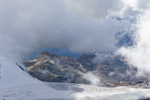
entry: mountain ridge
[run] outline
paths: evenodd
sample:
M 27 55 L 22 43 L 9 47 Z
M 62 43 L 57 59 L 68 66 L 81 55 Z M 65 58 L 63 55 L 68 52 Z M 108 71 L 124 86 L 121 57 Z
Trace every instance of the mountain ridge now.
M 122 81 L 126 81 L 128 82 L 133 81 L 148 80 L 144 77 L 136 77 L 137 71 L 138 70 L 134 67 L 131 67 L 127 65 L 125 58 L 121 57 L 122 56 L 117 56 L 112 53 L 103 53 L 99 54 L 95 53 L 91 54 L 82 54 L 79 58 L 75 58 L 68 56 L 63 56 L 57 55 L 47 51 L 41 53 L 33 59 L 28 61 L 24 63 L 28 70 L 31 75 L 42 81 L 49 82 L 65 82 L 70 83 L 87 84 L 91 84 L 92 82 L 93 81 L 88 78 L 86 78 L 84 77 L 88 74 L 86 73 L 92 73 L 93 76 L 97 77 L 97 80 L 102 83 L 97 83 L 100 84 L 116 83 L 120 83 Z M 99 61 L 100 63 L 96 62 Z

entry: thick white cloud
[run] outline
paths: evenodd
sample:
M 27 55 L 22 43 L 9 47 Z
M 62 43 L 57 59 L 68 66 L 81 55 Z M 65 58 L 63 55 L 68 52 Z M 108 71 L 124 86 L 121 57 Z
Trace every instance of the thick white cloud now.
M 130 26 L 131 22 L 127 18 L 131 16 L 133 17 L 138 14 L 139 10 L 134 10 L 131 6 L 135 5 L 131 3 L 126 3 L 122 0 L 63 0 L 7 0 L 1 0 L 0 3 L 0 55 L 15 56 L 16 58 L 30 52 L 42 47 L 51 47 L 68 48 L 73 51 L 78 52 L 91 52 L 108 51 L 112 51 L 117 49 L 115 45 L 116 44 L 115 33 L 124 30 L 128 30 Z M 126 20 L 122 20 L 118 21 L 115 17 L 119 17 L 126 18 Z M 141 9 L 142 6 L 137 8 Z
M 149 6 L 150 1 L 148 0 L 122 0 L 124 3 L 126 7 L 130 7 L 134 9 L 134 10 L 138 10 L 145 9 Z
M 149 8 L 146 10 L 145 10 L 138 20 L 137 24 L 134 26 L 137 30 L 134 32 L 133 37 L 135 44 L 134 46 L 126 48 L 127 47 L 123 47 L 119 50 L 119 54 L 120 53 L 127 58 L 129 64 L 131 64 L 131 65 L 136 67 L 141 71 L 148 72 L 146 71 L 150 72 L 150 65 L 149 67 L 150 63 L 150 12 L 149 14 L 150 10 Z

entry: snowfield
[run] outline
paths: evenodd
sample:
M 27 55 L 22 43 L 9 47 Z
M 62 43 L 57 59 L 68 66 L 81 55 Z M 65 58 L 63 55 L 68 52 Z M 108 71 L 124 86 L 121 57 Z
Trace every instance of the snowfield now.
M 15 87 L 10 88 L 0 89 L 0 100 L 4 100 L 2 99 L 9 100 L 121 100 L 119 99 L 126 100 L 137 100 L 143 98 L 147 98 L 145 97 L 149 96 L 150 90 L 139 89 L 135 89 L 126 87 L 110 88 L 101 87 L 86 85 L 82 85 L 59 83 L 42 83 L 40 84 L 33 84 L 21 86 Z M 147 96 L 146 94 L 147 92 Z
M 32 77 L 27 73 L 17 66 L 15 62 L 5 57 L 0 57 L 0 100 L 120 100 L 120 98 L 123 100 L 136 100 L 142 98 L 150 97 L 150 90 L 148 89 L 140 89 L 125 87 L 110 88 L 94 86 L 92 85 L 73 84 L 65 83 L 47 83 L 41 82 L 37 80 Z

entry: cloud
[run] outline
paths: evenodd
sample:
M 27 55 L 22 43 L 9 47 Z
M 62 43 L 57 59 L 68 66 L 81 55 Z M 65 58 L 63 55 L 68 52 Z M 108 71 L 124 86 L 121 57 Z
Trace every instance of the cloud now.
M 18 58 L 23 57 L 30 52 L 43 47 L 69 48 L 71 50 L 75 52 L 92 52 L 109 51 L 113 51 L 117 50 L 116 44 L 117 42 L 115 35 L 118 32 L 123 30 L 128 31 L 131 25 L 130 17 L 131 15 L 134 20 L 133 13 L 137 15 L 136 11 L 127 6 L 129 3 L 125 3 L 121 0 L 89 0 L 41 0 L 1 0 L 0 3 L 0 54 L 5 56 Z M 123 19 L 121 20 L 117 20 L 116 16 Z
M 93 85 L 102 85 L 100 78 L 95 75 L 91 72 L 89 72 L 85 74 L 84 73 L 83 78 L 84 78 L 89 81 L 90 81 L 90 84 Z
M 127 58 L 129 64 L 138 68 L 140 75 L 142 71 L 143 72 L 150 72 L 150 65 L 149 67 L 150 63 L 150 27 L 149 29 L 150 23 L 150 10 L 148 7 L 140 16 L 137 22 L 133 27 L 135 27 L 136 30 L 133 35 L 134 42 L 135 42 L 133 46 L 129 47 L 122 47 L 118 52 Z
M 90 17 L 101 18 L 105 18 L 106 16 L 113 15 L 119 15 L 124 6 L 124 4 L 122 0 L 110 0 L 112 1 L 108 0 L 95 0 L 93 3 L 93 0 L 64 0 L 64 1 L 68 8 L 70 8 L 70 11 L 72 11 L 81 15 L 84 17 Z

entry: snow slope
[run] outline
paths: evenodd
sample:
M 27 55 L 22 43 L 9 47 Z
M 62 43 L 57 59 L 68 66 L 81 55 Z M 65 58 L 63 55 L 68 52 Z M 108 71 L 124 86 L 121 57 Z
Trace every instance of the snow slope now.
M 34 84 L 32 83 L 37 83 L 39 82 L 35 79 L 34 79 L 25 72 L 20 68 L 16 65 L 16 63 L 5 57 L 0 57 L 0 88 L 13 87 L 21 85 L 32 84 L 30 83 Z

